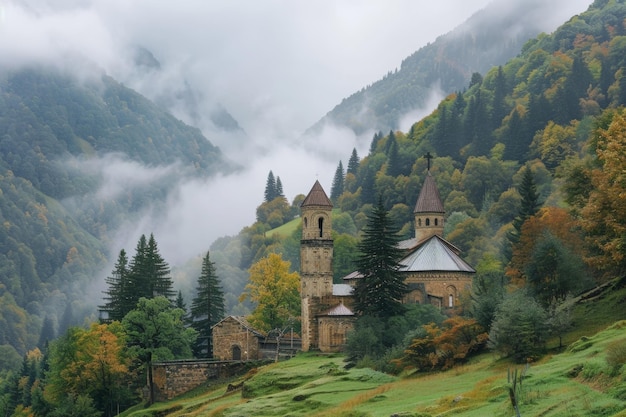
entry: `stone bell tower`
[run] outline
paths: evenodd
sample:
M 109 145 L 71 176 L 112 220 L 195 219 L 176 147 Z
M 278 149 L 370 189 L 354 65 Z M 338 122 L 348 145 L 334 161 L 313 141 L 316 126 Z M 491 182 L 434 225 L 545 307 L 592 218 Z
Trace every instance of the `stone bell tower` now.
M 445 210 L 434 178 L 430 172 L 430 166 L 432 157 L 429 152 L 426 156 L 428 163 L 428 170 L 414 210 L 415 236 L 417 243 L 421 242 L 435 235 L 443 237 Z
M 318 328 L 316 316 L 327 307 L 327 299 L 333 295 L 333 268 L 332 264 L 333 254 L 332 225 L 331 221 L 332 203 L 317 180 L 301 205 L 302 234 L 300 254 L 301 260 L 300 266 L 302 314 L 302 350 L 307 351 L 318 347 Z

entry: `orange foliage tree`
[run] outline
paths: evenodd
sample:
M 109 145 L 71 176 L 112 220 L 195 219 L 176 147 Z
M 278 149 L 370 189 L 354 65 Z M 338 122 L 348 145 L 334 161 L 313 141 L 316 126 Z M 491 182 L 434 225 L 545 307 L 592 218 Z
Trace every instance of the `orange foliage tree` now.
M 511 280 L 511 282 L 514 286 L 521 287 L 526 284 L 526 278 L 524 275 L 524 268 L 531 261 L 536 244 L 540 241 L 546 231 L 550 232 L 554 236 L 558 239 L 570 250 L 582 256 L 584 243 L 575 219 L 564 209 L 556 207 L 544 207 L 534 216 L 529 217 L 522 226 L 520 238 L 513 248 L 512 259 L 506 269 L 506 274 Z
M 413 366 L 422 371 L 440 369 L 444 370 L 464 361 L 472 354 L 479 351 L 486 346 L 488 335 L 482 327 L 473 319 L 456 316 L 443 321 L 441 328 L 432 323 L 424 326 L 424 335 L 413 339 L 410 345 L 405 351 L 405 355 L 400 361 L 403 365 Z
M 608 128 L 596 130 L 596 155 L 601 166 L 591 171 L 591 182 L 593 186 L 586 204 L 581 211 L 581 224 L 587 235 L 587 241 L 596 251 L 588 259 L 592 266 L 609 273 L 623 274 L 626 270 L 626 206 L 625 202 L 626 194 L 626 109 L 622 108 L 614 113 Z

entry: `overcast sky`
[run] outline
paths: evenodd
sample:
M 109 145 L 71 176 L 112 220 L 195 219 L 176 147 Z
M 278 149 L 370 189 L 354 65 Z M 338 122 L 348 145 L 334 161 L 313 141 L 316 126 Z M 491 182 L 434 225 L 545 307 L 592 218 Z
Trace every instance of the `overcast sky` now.
M 254 220 L 256 206 L 261 203 L 267 174 L 271 168 L 280 177 L 289 200 L 299 193 L 306 194 L 317 178 L 329 193 L 334 170 L 340 158 L 345 164 L 357 140 L 350 132 L 341 129 L 328 131 L 315 144 L 329 151 L 315 157 L 307 149 L 296 146 L 298 136 L 345 98 L 400 66 L 402 60 L 438 36 L 450 31 L 487 4 L 490 0 L 323 0 L 307 1 L 285 0 L 20 0 L 0 0 L 0 62 L 14 66 L 42 60 L 62 65 L 75 62 L 75 56 L 85 57 L 114 77 L 151 98 L 173 95 L 187 88 L 192 90 L 201 103 L 200 109 L 208 111 L 215 103 L 221 103 L 246 131 L 251 142 L 244 147 L 233 146 L 232 137 L 214 132 L 205 121 L 199 126 L 213 143 L 218 144 L 233 159 L 246 156 L 243 161 L 249 169 L 235 177 L 207 183 L 183 184 L 171 203 L 171 216 L 157 227 L 148 220 L 141 227 L 158 228 L 165 234 L 176 237 L 168 250 L 173 254 L 180 249 L 180 241 L 192 241 L 191 250 L 202 251 L 218 236 L 236 233 Z M 586 9 L 591 0 L 551 0 L 559 6 L 547 16 L 553 18 L 553 26 Z M 151 51 L 162 67 L 158 73 L 145 74 L 133 66 L 131 57 L 137 45 Z M 214 221 L 225 215 L 223 207 L 215 207 L 215 195 L 220 196 L 228 210 L 229 221 Z M 173 107 L 172 111 L 186 121 L 185 110 Z M 127 249 L 133 248 L 138 236 L 132 235 Z M 256 155 L 252 159 L 246 149 L 253 149 Z M 198 217 L 210 219 L 198 224 Z

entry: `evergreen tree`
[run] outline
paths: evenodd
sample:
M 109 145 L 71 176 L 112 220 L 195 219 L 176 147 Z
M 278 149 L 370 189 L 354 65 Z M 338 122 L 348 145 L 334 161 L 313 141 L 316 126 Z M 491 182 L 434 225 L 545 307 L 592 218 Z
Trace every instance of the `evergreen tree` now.
M 524 169 L 522 180 L 518 191 L 522 198 L 521 205 L 518 214 L 513 221 L 513 225 L 514 229 L 507 235 L 508 239 L 508 244 L 505 244 L 503 248 L 503 254 L 506 260 L 510 260 L 513 252 L 513 246 L 519 241 L 522 226 L 528 218 L 536 214 L 540 206 L 539 201 L 539 197 L 533 175 L 530 168 L 527 164 Z
M 201 273 L 198 279 L 198 284 L 196 290 L 196 297 L 192 300 L 191 310 L 192 326 L 198 333 L 198 337 L 194 349 L 195 356 L 205 355 L 208 357 L 213 357 L 212 331 L 212 327 L 222 319 L 225 313 L 224 296 L 216 272 L 215 265 L 210 259 L 210 254 L 209 251 L 203 259 Z
M 383 134 L 381 130 L 380 132 L 374 134 L 372 141 L 370 145 L 370 149 L 369 153 L 373 155 L 376 151 L 378 144 L 379 141 L 383 138 Z
M 284 197 L 284 195 L 282 183 L 279 176 L 276 177 L 276 178 L 275 197 Z
M 126 295 L 124 303 L 125 307 L 132 306 L 129 310 L 124 311 L 124 315 L 129 311 L 135 308 L 140 298 L 152 299 L 158 296 L 163 296 L 172 302 L 176 293 L 173 289 L 173 283 L 170 274 L 169 266 L 159 253 L 156 241 L 152 233 L 147 241 L 144 234 L 142 235 L 137 245 L 136 253 L 130 263 L 129 284 L 125 291 Z
M 335 173 L 332 184 L 331 189 L 331 193 L 330 198 L 333 203 L 336 204 L 337 200 L 344 190 L 344 185 L 345 175 L 342 163 L 342 161 L 340 160 Z
M 108 289 L 104 292 L 105 296 L 103 297 L 105 304 L 98 307 L 103 314 L 102 321 L 107 322 L 116 320 L 120 321 L 128 311 L 132 310 L 134 306 L 129 300 L 130 295 L 129 280 L 130 271 L 128 259 L 125 250 L 121 249 L 118 258 L 111 275 L 105 279 Z
M 530 167 L 526 164 L 523 174 L 522 181 L 518 190 L 522 198 L 520 210 L 518 216 L 513 220 L 513 225 L 518 236 L 519 236 L 523 223 L 530 217 L 536 214 L 539 208 L 539 197 L 533 175 Z
M 355 147 L 352 152 L 352 153 L 348 162 L 347 172 L 348 174 L 352 174 L 356 176 L 358 171 L 359 165 L 359 158 Z
M 265 190 L 264 194 L 265 202 L 271 202 L 276 196 L 276 181 L 273 173 L 270 169 L 270 171 L 267 178 Z
M 37 347 L 43 350 L 47 343 L 54 340 L 55 336 L 54 321 L 46 314 L 42 327 L 40 334 L 39 343 L 38 341 Z
M 173 289 L 173 282 L 170 274 L 170 270 L 169 266 L 159 253 L 156 241 L 152 233 L 148 242 L 147 252 L 146 252 L 150 268 L 150 280 L 152 283 L 152 297 L 163 296 L 172 301 L 176 293 Z
M 398 152 L 398 145 L 395 139 L 392 143 L 388 153 L 387 166 L 387 170 L 386 172 L 388 176 L 396 177 L 402 174 L 402 168 L 400 158 Z
M 492 129 L 497 129 L 501 125 L 502 121 L 508 112 L 506 106 L 505 98 L 506 96 L 506 80 L 502 66 L 499 66 L 495 81 L 491 113 L 491 123 Z
M 397 229 L 394 225 L 383 205 L 381 198 L 373 209 L 372 213 L 368 216 L 367 223 L 363 231 L 363 238 L 358 245 L 359 255 L 356 262 L 357 270 L 362 274 L 362 278 L 358 280 L 354 290 L 355 309 L 359 314 L 377 316 L 385 318 L 401 314 L 404 310 L 402 299 L 407 292 L 407 288 L 402 275 L 399 271 L 401 266 L 399 262 L 403 256 L 403 251 L 397 247 L 400 240 Z

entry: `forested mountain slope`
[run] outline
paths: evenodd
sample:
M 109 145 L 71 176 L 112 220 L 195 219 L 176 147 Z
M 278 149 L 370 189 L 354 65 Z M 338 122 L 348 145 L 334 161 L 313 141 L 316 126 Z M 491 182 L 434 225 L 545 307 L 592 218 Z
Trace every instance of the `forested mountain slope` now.
M 358 235 L 373 204 L 381 197 L 385 206 L 400 225 L 404 237 L 411 238 L 414 228 L 412 211 L 426 172 L 426 152 L 434 155 L 431 172 L 436 179 L 447 213 L 444 236 L 463 251 L 463 257 L 481 273 L 507 274 L 524 281 L 524 266 L 535 261 L 533 249 L 549 234 L 558 237 L 556 244 L 564 259 L 572 257 L 588 261 L 580 270 L 581 275 L 601 281 L 608 275 L 623 273 L 625 255 L 620 240 L 626 220 L 623 204 L 618 204 L 623 187 L 624 151 L 623 134 L 619 134 L 626 97 L 626 3 L 621 0 L 598 0 L 584 13 L 569 20 L 550 35 L 543 34 L 527 42 L 519 54 L 501 67 L 493 67 L 483 75 L 475 74 L 466 91 L 448 96 L 431 115 L 415 123 L 408 132 L 394 131 L 374 135 L 368 154 L 361 158 L 348 155 L 338 169 L 333 184 L 324 184 L 334 202 L 335 214 L 333 221 L 335 248 L 334 265 L 336 282 L 353 270 Z M 258 223 L 244 230 L 236 238 L 219 240 L 213 247 L 215 259 L 224 259 L 228 266 L 221 269 L 224 278 L 237 277 L 254 262 L 272 251 L 280 251 L 295 269 L 299 264 L 298 233 L 282 239 L 267 232 L 274 226 L 263 219 L 275 218 L 290 209 L 286 203 L 266 202 L 257 211 Z M 526 167 L 530 169 L 538 197 L 533 213 L 537 214 L 525 237 L 520 235 L 522 222 L 523 181 Z M 516 251 L 510 246 L 513 234 L 519 236 L 527 245 Z
M 60 323 L 68 305 L 73 307 L 75 319 L 81 323 L 86 312 L 91 312 L 100 300 L 85 301 L 85 291 L 93 282 L 94 276 L 105 266 L 108 234 L 147 205 L 163 203 L 171 185 L 184 176 L 204 177 L 230 169 L 219 151 L 198 130 L 182 123 L 140 95 L 98 72 L 80 80 L 51 68 L 36 67 L 4 72 L 0 81 L 0 247 L 0 345 L 10 345 L 21 354 L 38 341 L 42 321 L 48 316 L 60 331 L 69 323 Z M 154 168 L 169 167 L 168 175 L 138 187 L 127 182 L 124 188 L 115 192 L 103 190 L 104 180 L 99 167 L 118 162 Z
M 369 131 L 386 131 L 399 129 L 401 120 L 409 112 L 424 107 L 433 92 L 447 94 L 465 89 L 473 72 L 484 74 L 491 68 L 504 63 L 517 55 L 526 41 L 542 32 L 554 29 L 546 21 L 546 15 L 559 14 L 557 1 L 494 1 L 451 32 L 441 36 L 403 60 L 400 68 L 389 72 L 383 79 L 379 80 L 346 98 L 309 130 L 322 129 L 325 122 L 348 127 L 358 134 Z

